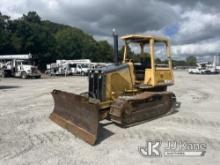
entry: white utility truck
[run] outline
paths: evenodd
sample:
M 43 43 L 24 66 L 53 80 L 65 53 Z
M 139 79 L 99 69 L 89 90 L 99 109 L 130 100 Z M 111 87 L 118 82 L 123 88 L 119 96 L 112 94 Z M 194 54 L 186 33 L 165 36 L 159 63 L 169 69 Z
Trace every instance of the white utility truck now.
M 31 77 L 38 78 L 42 77 L 41 76 L 41 74 L 36 65 L 35 67 L 31 62 L 32 56 L 31 54 L 16 54 L 14 55 L 0 55 L 0 72 L 2 77 L 20 77 L 24 79 Z
M 91 61 L 88 59 L 82 59 L 80 60 L 56 60 L 56 63 L 52 63 L 47 65 L 47 68 L 46 73 L 52 76 L 53 75 L 83 75 L 87 75 L 89 70 L 92 65 Z
M 209 64 L 206 62 L 202 63 L 198 63 L 196 68 L 191 68 L 187 71 L 191 74 L 217 74 L 218 72 L 218 71 L 215 65 L 211 64 Z

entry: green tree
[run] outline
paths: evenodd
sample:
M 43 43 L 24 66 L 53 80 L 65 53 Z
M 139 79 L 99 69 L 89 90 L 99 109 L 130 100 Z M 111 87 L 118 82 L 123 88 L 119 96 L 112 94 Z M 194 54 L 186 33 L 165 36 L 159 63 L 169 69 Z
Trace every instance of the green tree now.
M 114 59 L 113 54 L 113 49 L 111 45 L 108 45 L 110 44 L 106 41 L 100 41 L 98 44 L 99 48 L 98 46 L 98 53 L 96 57 L 96 59 L 94 59 L 95 61 L 106 62 L 113 62 L 113 57 Z
M 105 62 L 112 61 L 112 46 L 106 41 L 102 41 L 98 42 L 90 35 L 77 28 L 72 27 L 65 25 L 55 23 L 48 21 L 41 20 L 40 16 L 36 12 L 32 11 L 24 15 L 20 18 L 12 20 L 7 16 L 0 14 L 0 54 L 9 54 L 13 53 L 17 54 L 22 53 L 32 53 L 33 55 L 38 57 L 39 65 L 39 69 L 45 69 L 46 64 L 53 62 L 58 59 L 76 59 L 87 58 L 93 61 L 100 61 Z
M 83 45 L 84 43 L 80 34 L 74 31 L 73 29 L 69 28 L 65 28 L 60 30 L 55 34 L 56 44 L 56 49 L 57 57 L 61 59 L 79 59 L 82 57 Z
M 186 58 L 186 62 L 188 66 L 196 66 L 197 62 L 197 60 L 195 56 L 189 56 Z
M 8 30 L 8 26 L 10 18 L 11 17 L 5 16 L 7 15 L 2 15 L 0 11 L 0 54 L 5 54 L 3 53 L 11 52 L 12 48 L 11 49 L 10 38 L 10 34 Z
M 156 58 L 155 61 L 156 64 L 162 64 L 162 62 L 160 58 Z
M 137 58 L 137 56 L 131 49 L 129 45 L 127 48 L 127 54 L 129 59 L 133 59 L 133 60 Z M 124 50 L 125 46 L 122 46 L 120 50 L 119 51 L 119 58 L 121 62 L 123 59 L 124 54 Z
M 172 62 L 173 66 L 186 66 L 187 65 L 186 61 L 182 60 L 173 60 Z
M 22 18 L 21 17 L 22 20 L 34 23 L 40 23 L 41 19 L 39 15 L 34 11 L 31 11 L 27 13 L 27 15 L 24 14 Z

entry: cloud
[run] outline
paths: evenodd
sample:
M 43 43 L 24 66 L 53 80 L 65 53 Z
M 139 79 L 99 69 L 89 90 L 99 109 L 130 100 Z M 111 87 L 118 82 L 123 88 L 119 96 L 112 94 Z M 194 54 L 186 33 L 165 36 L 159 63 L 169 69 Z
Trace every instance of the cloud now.
M 184 12 L 181 17 L 181 21 L 179 24 L 179 30 L 174 38 L 175 42 L 182 44 L 193 43 L 198 41 L 205 40 L 212 38 L 214 38 L 218 35 L 220 34 L 220 13 L 212 14 L 208 13 L 204 13 L 200 11 L 186 11 L 188 12 Z
M 180 6 L 181 6 L 181 8 L 187 9 L 191 9 L 200 8 L 201 6 L 203 7 L 207 7 L 210 11 L 214 11 L 219 9 L 220 5 L 220 1 L 218 0 L 160 0 L 160 1 L 168 3 L 173 5 Z
M 216 53 L 217 52 L 215 51 L 220 52 L 220 46 L 219 48 L 220 43 L 220 39 L 218 37 L 217 39 L 213 39 L 205 40 L 200 42 L 188 44 L 181 45 L 177 45 L 173 46 L 173 53 L 176 54 L 195 55 L 212 55 Z
M 175 56 L 182 56 L 186 54 L 211 54 L 220 52 L 220 51 L 217 45 L 220 41 L 219 34 L 220 36 L 220 11 L 218 10 L 220 6 L 220 0 L 159 0 L 140 0 L 136 1 L 132 0 L 104 0 L 82 0 L 78 1 L 66 0 L 40 0 L 36 1 L 32 0 L 18 0 L 14 1 L 4 0 L 0 0 L 0 11 L 4 14 L 10 15 L 13 18 L 17 18 L 30 11 L 36 11 L 44 19 L 48 19 L 55 22 L 66 24 L 80 28 L 94 36 L 98 40 L 106 39 L 111 43 L 111 37 L 112 29 L 116 28 L 119 35 L 122 35 L 130 33 L 136 33 L 143 34 L 150 33 L 162 35 L 170 38 L 173 44 L 173 52 L 176 53 Z
M 0 9 L 7 14 L 11 15 L 12 17 L 16 17 L 30 10 L 35 10 L 44 18 L 82 28 L 84 30 L 95 35 L 107 35 L 111 34 L 112 28 L 116 28 L 120 34 L 135 33 L 140 33 L 144 32 L 148 30 L 158 30 L 177 19 L 177 15 L 173 9 L 167 3 L 152 0 L 148 1 L 144 0 L 139 0 L 138 2 L 131 0 L 121 0 L 120 2 L 116 0 L 108 0 L 104 1 L 100 0 L 75 1 L 67 0 L 40 0 L 36 1 L 20 0 L 9 3 L 7 1 L 3 0 L 2 4 Z

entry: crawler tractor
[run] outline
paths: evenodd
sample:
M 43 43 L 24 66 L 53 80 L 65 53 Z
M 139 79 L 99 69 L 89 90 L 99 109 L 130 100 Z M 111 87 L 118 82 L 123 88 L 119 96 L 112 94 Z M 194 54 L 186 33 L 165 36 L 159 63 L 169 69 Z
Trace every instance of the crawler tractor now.
M 122 62 L 119 62 L 118 47 L 118 35 L 114 33 L 114 64 L 106 67 L 90 69 L 88 77 L 88 92 L 80 94 L 81 95 L 58 90 L 53 90 L 52 95 L 54 99 L 54 109 L 50 117 L 51 120 L 93 146 L 96 142 L 99 134 L 100 121 L 106 119 L 111 121 L 123 127 L 128 127 L 149 120 L 153 119 L 171 112 L 176 103 L 176 99 L 174 93 L 167 91 L 167 87 L 174 84 L 170 45 L 170 43 L 166 38 L 150 35 L 127 35 L 120 38 L 125 42 Z M 140 50 L 138 55 L 129 57 L 129 46 Z M 164 63 L 160 61 L 160 64 L 154 55 L 158 53 L 166 59 Z M 156 50 L 156 45 L 163 45 L 164 49 Z

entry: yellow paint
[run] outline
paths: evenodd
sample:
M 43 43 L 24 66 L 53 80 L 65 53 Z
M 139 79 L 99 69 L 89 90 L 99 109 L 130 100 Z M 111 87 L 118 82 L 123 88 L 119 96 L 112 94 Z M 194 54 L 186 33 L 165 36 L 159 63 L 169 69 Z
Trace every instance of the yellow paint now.
M 108 107 L 118 96 L 124 95 L 135 94 L 139 92 L 143 92 L 144 91 L 137 86 L 142 85 L 146 86 L 146 90 L 149 88 L 155 88 L 159 86 L 164 86 L 173 85 L 174 81 L 173 75 L 171 55 L 170 42 L 165 38 L 154 36 L 131 35 L 128 35 L 121 38 L 125 41 L 124 54 L 122 63 L 129 64 L 127 68 L 117 70 L 106 75 L 106 83 L 105 81 L 106 89 L 106 100 L 101 103 L 102 107 Z M 136 79 L 135 70 L 134 64 L 131 59 L 128 58 L 128 45 L 131 41 L 139 44 L 141 49 L 141 55 L 144 56 L 144 44 L 149 44 L 150 48 L 151 68 L 144 69 L 144 80 L 140 81 Z M 168 59 L 168 67 L 162 68 L 155 66 L 155 61 L 154 52 L 155 42 L 159 42 L 158 41 L 166 43 L 166 52 Z
M 107 94 L 107 99 L 115 100 L 118 96 L 123 95 L 123 93 L 127 90 L 131 90 L 132 88 L 132 81 L 130 77 L 129 68 L 125 68 L 125 69 L 117 71 L 107 74 L 106 80 Z
M 126 48 L 129 41 L 130 42 L 138 43 L 140 44 L 141 54 L 142 56 L 144 54 L 143 49 L 143 45 L 147 43 L 149 44 L 150 51 L 151 67 L 152 68 L 149 68 L 145 69 L 144 82 L 135 80 L 134 82 L 138 82 L 154 88 L 155 87 L 163 85 L 165 86 L 174 84 L 173 72 L 172 65 L 171 52 L 170 43 L 171 42 L 167 39 L 159 36 L 149 35 L 128 35 L 121 37 L 124 41 L 125 39 L 126 46 Z M 160 68 L 155 66 L 155 61 L 154 52 L 155 42 L 162 42 L 166 44 L 166 52 L 168 60 L 168 67 L 166 68 Z M 124 53 L 124 59 L 127 59 L 127 47 Z M 123 62 L 126 63 L 126 61 Z M 136 75 L 132 76 L 135 77 L 135 76 Z

